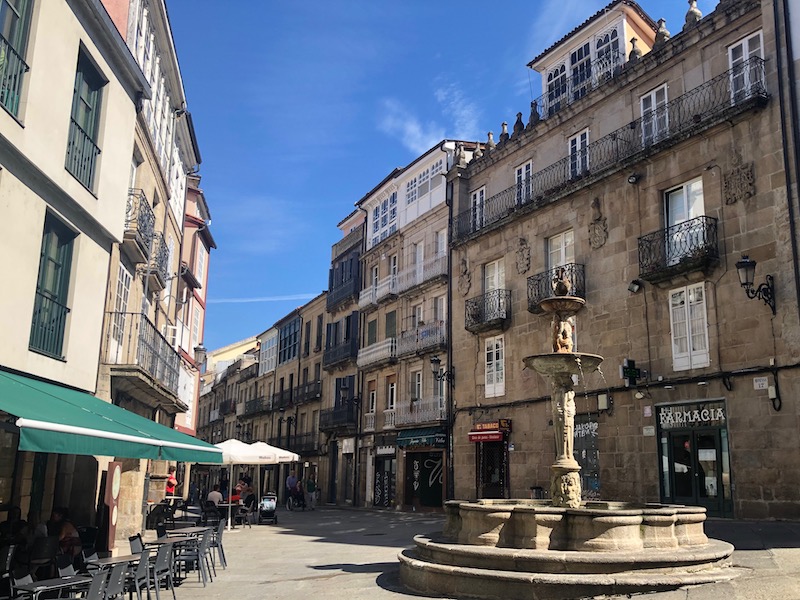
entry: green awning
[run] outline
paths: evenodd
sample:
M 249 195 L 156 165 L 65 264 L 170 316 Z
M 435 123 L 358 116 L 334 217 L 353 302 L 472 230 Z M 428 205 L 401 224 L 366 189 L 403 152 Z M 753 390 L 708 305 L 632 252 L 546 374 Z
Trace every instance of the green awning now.
M 428 428 L 423 428 L 403 430 L 398 433 L 397 440 L 397 447 L 419 446 L 446 447 L 447 441 L 447 436 L 445 431 L 440 427 L 430 427 Z
M 187 462 L 222 463 L 222 453 L 218 448 L 102 400 L 90 394 L 0 370 L 0 409 L 16 417 L 16 424 L 20 429 L 19 450 L 38 452 L 168 460 Z

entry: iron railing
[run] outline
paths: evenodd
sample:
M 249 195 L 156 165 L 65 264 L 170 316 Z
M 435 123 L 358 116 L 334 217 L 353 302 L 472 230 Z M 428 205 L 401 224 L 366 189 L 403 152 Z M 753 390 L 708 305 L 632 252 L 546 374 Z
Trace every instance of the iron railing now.
M 319 443 L 319 437 L 318 433 L 301 433 L 292 436 L 288 449 L 299 454 L 315 453 L 318 449 Z
M 396 409 L 395 422 L 397 426 L 425 423 L 446 420 L 447 416 L 446 404 L 442 397 L 434 397 L 430 398 L 414 399 L 408 403 L 398 405 Z
M 167 389 L 177 395 L 181 357 L 146 316 L 140 313 L 110 312 L 107 316 L 106 363 L 117 365 L 137 365 Z
M 24 78 L 29 68 L 22 58 L 4 37 L 0 35 L 0 104 L 14 116 L 18 116 L 19 107 Z
M 63 358 L 63 345 L 67 316 L 71 312 L 69 308 L 37 290 L 35 297 L 34 308 L 29 343 L 29 348 L 33 350 L 59 359 Z
M 538 208 L 612 173 L 620 170 L 750 108 L 763 105 L 769 97 L 766 87 L 764 59 L 751 58 L 641 117 L 590 144 L 577 155 L 568 156 L 536 173 L 529 179 L 514 185 L 456 215 L 453 220 L 454 241 L 462 241 L 524 207 Z
M 502 328 L 511 318 L 511 290 L 497 289 L 467 300 L 465 304 L 465 328 L 474 333 L 485 331 L 496 328 Z
M 244 415 L 252 415 L 267 412 L 271 409 L 271 406 L 269 398 L 261 397 L 246 401 Z
M 666 280 L 676 274 L 706 268 L 719 260 L 717 233 L 717 218 L 702 216 L 643 236 L 638 239 L 639 269 L 641 278 L 653 282 Z
M 397 348 L 396 339 L 392 337 L 366 347 L 360 349 L 358 353 L 357 364 L 359 368 L 370 366 L 396 359 L 397 354 L 396 349 Z
M 422 324 L 409 331 L 402 332 L 397 342 L 397 352 L 398 356 L 411 353 L 422 352 L 428 349 L 440 347 L 445 345 L 447 340 L 447 329 L 445 321 L 436 321 L 428 324 Z
M 585 268 L 583 264 L 569 263 L 532 276 L 527 279 L 528 310 L 533 313 L 541 312 L 540 304 L 544 300 L 559 296 L 571 296 L 585 299 L 586 294 L 585 287 Z
M 223 416 L 226 415 L 233 414 L 235 411 L 235 402 L 230 399 L 221 402 L 219 406 L 219 414 Z
M 162 284 L 165 285 L 169 277 L 169 250 L 163 232 L 156 232 L 154 235 L 150 267 L 150 272 L 159 278 Z
M 433 257 L 425 260 L 422 263 L 409 266 L 398 273 L 397 278 L 397 285 L 396 289 L 397 293 L 402 293 L 416 286 L 439 277 L 447 276 L 447 255 Z
M 100 150 L 91 137 L 72 117 L 70 123 L 65 168 L 87 188 L 92 190 L 94 182 L 97 158 L 100 154 Z
M 358 340 L 355 338 L 342 342 L 329 348 L 326 348 L 323 355 L 323 368 L 328 368 L 357 358 L 358 354 Z
M 155 216 L 143 190 L 132 188 L 128 191 L 125 219 L 125 237 L 133 240 L 140 248 L 145 259 L 149 258 L 155 230 Z
M 358 295 L 360 284 L 360 278 L 355 277 L 341 284 L 331 287 L 326 298 L 326 307 L 329 311 L 349 299 L 354 298 Z
M 322 388 L 322 381 L 311 381 L 297 386 L 294 391 L 294 403 L 302 403 L 321 398 Z
M 325 409 L 320 412 L 320 416 L 319 427 L 321 431 L 331 431 L 342 428 L 355 428 L 357 424 L 357 405 L 351 400 L 344 403 L 331 409 Z
M 272 395 L 272 405 L 273 409 L 278 410 L 282 408 L 288 408 L 292 406 L 292 389 L 284 389 L 284 390 L 277 392 Z

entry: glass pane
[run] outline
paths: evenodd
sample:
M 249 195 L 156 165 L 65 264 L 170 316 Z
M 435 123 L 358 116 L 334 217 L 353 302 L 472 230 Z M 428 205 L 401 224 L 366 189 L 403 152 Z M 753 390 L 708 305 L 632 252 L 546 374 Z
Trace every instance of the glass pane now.
M 674 496 L 677 498 L 688 498 L 693 497 L 692 475 L 693 476 L 690 434 L 675 434 L 671 436 L 671 444 L 674 478 Z
M 664 497 L 668 498 L 671 497 L 671 490 L 669 472 L 669 452 L 667 440 L 667 437 L 662 437 L 661 440 L 662 473 L 661 475 L 664 492 Z
M 721 456 L 722 478 L 721 482 L 723 499 L 729 501 L 731 500 L 731 483 L 730 466 L 727 429 L 720 429 L 721 439 Z
M 700 497 L 713 498 L 717 498 L 719 493 L 718 466 L 718 451 L 716 445 L 716 436 L 712 433 L 702 433 L 696 435 L 697 469 L 699 493 Z

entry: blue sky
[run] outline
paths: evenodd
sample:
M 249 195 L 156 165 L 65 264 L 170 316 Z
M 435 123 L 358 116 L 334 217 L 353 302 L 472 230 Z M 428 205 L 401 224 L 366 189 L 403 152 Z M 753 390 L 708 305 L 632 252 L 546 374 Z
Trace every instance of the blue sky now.
M 502 120 L 512 126 L 518 111 L 527 117 L 531 100 L 542 93 L 538 76 L 524 65 L 608 2 L 595 0 L 511 0 L 499 2 L 407 0 L 383 3 L 372 0 L 283 2 L 262 0 L 167 0 L 184 83 L 202 154 L 202 184 L 212 212 L 212 231 L 219 248 L 211 257 L 205 344 L 210 350 L 261 332 L 327 287 L 331 245 L 341 237 L 335 225 L 353 210 L 353 204 L 397 166 L 404 166 L 444 137 L 483 141 L 490 130 L 498 137 Z M 640 4 L 654 20 L 664 17 L 672 34 L 680 32 L 688 4 L 681 0 L 640 0 Z M 699 0 L 698 6 L 704 15 L 714 10 L 717 0 Z

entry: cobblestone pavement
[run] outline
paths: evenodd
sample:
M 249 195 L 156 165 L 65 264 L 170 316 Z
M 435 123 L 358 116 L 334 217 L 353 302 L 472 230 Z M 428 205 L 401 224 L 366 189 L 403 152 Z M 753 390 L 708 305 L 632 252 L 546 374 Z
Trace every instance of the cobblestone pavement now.
M 397 555 L 400 550 L 411 545 L 414 534 L 440 531 L 444 521 L 440 515 L 340 509 L 323 507 L 315 511 L 291 512 L 279 509 L 279 524 L 263 525 L 226 532 L 223 541 L 229 564 L 227 571 L 218 568 L 218 577 L 204 589 L 192 574 L 178 589 L 178 600 L 244 600 L 257 599 L 308 600 L 342 599 L 351 600 L 392 600 L 434 598 L 418 595 L 403 588 L 399 581 Z M 800 600 L 800 523 L 753 522 L 710 520 L 705 528 L 710 536 L 732 542 L 737 548 L 732 561 L 746 572 L 731 582 L 639 596 L 647 600 Z M 628 597 L 614 596 L 614 600 Z

